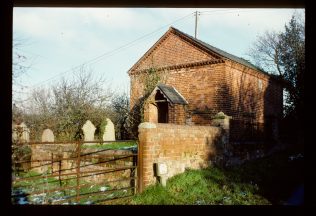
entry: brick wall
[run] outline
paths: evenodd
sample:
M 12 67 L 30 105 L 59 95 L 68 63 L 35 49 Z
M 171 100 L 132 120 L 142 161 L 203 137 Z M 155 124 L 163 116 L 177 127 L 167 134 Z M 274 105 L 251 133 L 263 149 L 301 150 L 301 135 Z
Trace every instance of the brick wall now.
M 186 119 L 185 106 L 187 105 L 182 105 L 178 104 L 170 105 L 169 103 L 168 108 L 169 111 L 168 114 L 169 123 L 178 124 L 182 125 L 186 124 Z
M 170 70 L 168 72 L 165 79 L 165 84 L 170 85 L 176 88 L 180 93 L 188 102 L 189 104 L 187 108 L 188 111 L 202 111 L 210 109 L 215 106 L 214 96 L 218 91 L 220 87 L 218 86 L 223 82 L 222 73 L 224 70 L 224 64 L 214 64 L 212 65 L 201 66 L 190 68 L 186 68 Z M 143 85 L 142 78 L 143 74 L 138 75 L 131 75 L 131 107 L 132 109 L 138 99 L 142 97 L 144 93 L 143 90 Z M 200 122 L 195 120 L 200 118 L 198 114 L 194 115 L 198 117 L 192 117 L 192 122 L 196 124 L 200 124 Z
M 225 92 L 223 92 L 222 97 L 226 99 L 226 105 L 222 103 L 223 110 L 225 113 L 233 117 L 233 123 L 231 126 L 231 138 L 235 141 L 262 141 L 268 137 L 273 137 L 276 141 L 278 132 L 276 129 L 271 134 L 269 127 L 274 127 L 278 128 L 278 120 L 282 117 L 283 107 L 283 91 L 281 85 L 274 79 L 262 73 L 259 73 L 251 69 L 231 61 L 226 61 L 225 76 L 227 88 Z
M 156 123 L 158 123 L 158 111 L 157 106 L 151 103 L 146 103 L 144 107 L 144 121 Z
M 192 44 L 183 40 L 178 36 L 173 34 L 169 34 L 167 38 L 166 36 L 159 45 L 153 50 L 151 52 L 134 70 L 139 70 L 146 69 L 152 67 L 164 67 L 168 66 L 194 62 L 198 61 L 216 59 L 207 53 L 194 47 Z
M 264 115 L 274 114 L 282 116 L 282 88 L 273 80 L 264 75 L 259 74 L 250 70 L 248 74 L 243 68 L 238 65 L 234 68 L 228 65 L 222 64 L 217 64 L 190 68 L 184 68 L 169 71 L 166 79 L 165 84 L 174 86 L 186 99 L 189 103 L 188 110 L 195 112 L 193 121 L 197 124 L 205 124 L 202 119 L 207 119 L 206 113 L 201 113 L 211 109 L 215 113 L 222 111 L 235 118 L 239 119 L 245 117 L 245 115 L 253 113 L 256 122 L 264 122 Z M 142 86 L 141 79 L 137 79 L 135 76 L 131 76 L 131 105 L 135 105 L 135 99 L 142 97 Z M 261 82 L 261 86 L 259 90 L 259 82 Z
M 235 120 L 247 122 L 255 122 L 259 124 L 265 124 L 267 120 L 273 124 L 274 131 L 277 131 L 277 123 L 282 115 L 283 109 L 283 93 L 281 85 L 273 78 L 265 74 L 225 58 L 225 62 L 219 62 L 197 66 L 183 66 L 164 70 L 163 75 L 165 84 L 173 86 L 184 96 L 189 103 L 185 110 L 185 115 L 186 120 L 176 121 L 174 118 L 180 110 L 169 106 L 169 115 L 170 123 L 197 125 L 210 125 L 212 116 L 221 111 L 230 116 Z M 207 53 L 181 39 L 177 35 L 170 34 L 163 42 L 158 45 L 156 49 L 152 50 L 148 58 L 138 63 L 137 67 L 130 71 L 131 87 L 131 109 L 139 98 L 143 97 L 143 82 L 145 74 L 141 70 L 154 66 L 158 68 L 173 65 L 177 65 L 192 62 L 202 61 L 208 59 L 214 59 L 214 57 Z M 149 65 L 150 58 L 156 65 Z M 233 129 L 232 131 L 239 131 Z
M 154 163 L 162 162 L 167 164 L 168 168 L 168 172 L 167 177 L 169 178 L 179 173 L 184 172 L 186 168 L 197 169 L 208 166 L 210 162 L 218 153 L 217 151 L 222 142 L 222 129 L 218 127 L 206 126 L 193 126 L 169 124 L 156 124 L 147 122 L 139 125 L 139 133 L 138 166 L 140 190 L 142 190 L 147 186 L 156 183 L 156 178 L 154 175 Z
M 225 80 L 227 88 L 225 92 L 221 96 L 228 100 L 225 107 L 223 104 L 224 112 L 234 117 L 234 119 L 243 119 L 252 116 L 254 121 L 263 123 L 265 115 L 268 115 L 273 113 L 278 116 L 282 116 L 282 87 L 272 78 L 262 73 L 257 72 L 251 69 L 231 61 L 226 61 L 225 74 Z

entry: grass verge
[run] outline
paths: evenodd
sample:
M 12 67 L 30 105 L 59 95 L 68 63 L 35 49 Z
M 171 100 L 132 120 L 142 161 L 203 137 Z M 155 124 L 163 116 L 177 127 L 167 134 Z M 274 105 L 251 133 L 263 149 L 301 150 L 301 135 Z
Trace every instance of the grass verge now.
M 200 170 L 188 170 L 181 174 L 175 176 L 169 179 L 165 188 L 160 185 L 151 186 L 144 191 L 143 193 L 136 196 L 130 200 L 130 204 L 165 205 L 222 205 L 267 205 L 271 203 L 268 200 L 262 196 L 258 194 L 259 189 L 256 185 L 241 183 L 237 183 L 230 180 L 220 168 L 214 167 Z
M 303 165 L 303 157 L 299 156 L 298 152 L 284 151 L 265 158 L 262 158 L 254 161 L 250 161 L 242 165 L 232 167 L 224 169 L 216 167 L 212 167 L 200 170 L 188 170 L 183 173 L 170 178 L 167 182 L 167 186 L 155 185 L 149 187 L 142 193 L 135 196 L 124 202 L 124 204 L 139 205 L 212 205 L 258 205 L 285 204 L 297 186 L 304 184 Z

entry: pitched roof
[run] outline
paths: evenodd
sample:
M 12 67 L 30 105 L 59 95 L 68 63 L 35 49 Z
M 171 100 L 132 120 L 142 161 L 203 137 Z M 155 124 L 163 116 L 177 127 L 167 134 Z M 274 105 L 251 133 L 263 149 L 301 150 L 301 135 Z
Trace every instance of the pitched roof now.
M 253 69 L 258 70 L 262 72 L 266 73 L 256 66 L 252 64 L 246 60 L 242 58 L 236 56 L 232 54 L 226 52 L 209 44 L 204 42 L 189 35 L 173 27 L 170 27 L 170 30 L 172 30 L 180 34 L 184 35 L 194 42 L 199 44 L 206 48 L 210 51 L 214 52 L 219 55 L 223 57 L 231 60 L 246 66 Z
M 170 102 L 174 104 L 178 104 L 187 105 L 188 103 L 184 97 L 172 86 L 170 86 L 163 84 L 159 83 L 156 88 L 160 90 L 163 95 L 164 95 L 168 102 Z
M 206 51 L 212 55 L 217 59 L 219 60 L 224 59 L 222 60 L 228 59 L 241 64 L 250 68 L 256 70 L 265 74 L 271 76 L 271 75 L 244 59 L 236 56 L 232 54 L 226 52 L 209 44 L 204 42 L 189 35 L 173 27 L 170 27 L 168 31 L 146 52 L 132 67 L 129 71 L 131 71 L 139 65 L 142 60 L 147 57 L 150 53 L 154 51 L 155 47 L 159 45 L 170 33 L 173 33 L 179 36 L 198 47 Z M 215 61 L 215 63 L 219 63 L 223 61 Z

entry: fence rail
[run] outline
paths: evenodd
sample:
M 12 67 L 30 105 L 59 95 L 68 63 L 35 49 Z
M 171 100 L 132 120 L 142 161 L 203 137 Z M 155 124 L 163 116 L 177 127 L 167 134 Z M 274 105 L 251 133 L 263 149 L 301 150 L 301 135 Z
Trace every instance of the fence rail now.
M 27 170 L 33 170 L 41 167 L 47 170 L 37 175 L 26 177 L 18 177 L 13 180 L 13 189 L 25 190 L 33 186 L 32 190 L 27 191 L 27 197 L 29 198 L 36 195 L 54 193 L 64 193 L 64 196 L 57 199 L 52 199 L 51 204 L 62 204 L 70 200 L 75 200 L 76 204 L 81 203 L 86 198 L 91 198 L 94 203 L 99 203 L 131 196 L 135 194 L 137 190 L 137 176 L 136 172 L 137 168 L 137 153 L 132 152 L 124 153 L 120 152 L 121 149 L 106 148 L 101 150 L 95 150 L 89 153 L 89 146 L 83 149 L 83 144 L 99 144 L 125 142 L 136 142 L 133 140 L 121 140 L 117 141 L 85 141 L 51 142 L 20 142 L 16 146 L 30 146 L 33 152 L 31 158 L 27 160 L 20 160 L 12 161 L 15 166 L 21 164 L 32 164 Z M 46 157 L 39 159 L 33 159 L 35 153 L 43 152 L 48 145 L 57 146 L 61 144 L 68 145 L 73 145 L 73 151 L 64 151 L 58 152 L 44 153 Z M 99 178 L 99 180 L 91 184 L 91 178 Z M 69 154 L 67 158 L 59 154 L 67 152 Z M 63 166 L 66 161 L 70 161 L 72 165 Z M 99 191 L 88 190 L 95 186 Z M 105 194 L 111 194 L 112 196 L 103 199 Z M 76 181 L 72 185 L 68 186 L 70 181 Z M 42 146 L 44 148 L 39 150 L 38 146 Z M 118 161 L 123 161 L 123 165 L 118 163 Z M 117 192 L 124 191 L 123 195 Z M 44 200 L 42 204 L 48 204 Z M 54 169 L 58 165 L 58 170 Z M 47 171 L 50 166 L 51 171 Z M 34 191 L 34 181 L 36 183 Z M 70 192 L 67 197 L 66 192 Z M 13 194 L 13 198 L 18 196 Z M 114 152 L 106 152 L 112 150 Z M 129 183 L 128 187 L 125 183 Z M 130 193 L 126 192 L 130 189 Z M 125 165 L 126 162 L 130 165 Z M 124 171 L 129 170 L 129 173 Z M 52 183 L 58 184 L 57 186 Z

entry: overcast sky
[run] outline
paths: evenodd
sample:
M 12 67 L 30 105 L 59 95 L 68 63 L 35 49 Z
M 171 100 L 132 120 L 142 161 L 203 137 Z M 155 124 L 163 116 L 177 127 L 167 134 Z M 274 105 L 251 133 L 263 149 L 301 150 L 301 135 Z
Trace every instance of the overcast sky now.
M 127 72 L 140 57 L 172 26 L 194 37 L 194 11 L 202 12 L 198 19 L 198 33 L 197 38 L 207 43 L 237 56 L 249 59 L 246 53 L 258 35 L 268 30 L 282 31 L 294 12 L 301 12 L 305 10 L 291 9 L 218 9 L 202 8 L 196 9 L 158 8 L 154 9 L 146 8 L 14 8 L 13 19 L 13 37 L 24 40 L 24 45 L 20 48 L 20 52 L 25 55 L 32 66 L 25 75 L 20 77 L 19 82 L 25 86 L 22 90 L 26 93 L 34 87 L 46 86 L 57 81 L 62 77 L 70 77 L 76 67 L 84 63 L 98 76 L 102 74 L 111 84 L 112 88 L 121 91 L 129 92 L 129 79 Z

